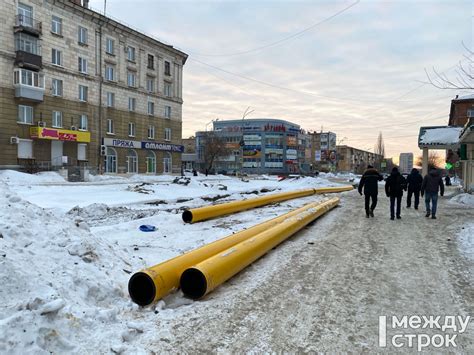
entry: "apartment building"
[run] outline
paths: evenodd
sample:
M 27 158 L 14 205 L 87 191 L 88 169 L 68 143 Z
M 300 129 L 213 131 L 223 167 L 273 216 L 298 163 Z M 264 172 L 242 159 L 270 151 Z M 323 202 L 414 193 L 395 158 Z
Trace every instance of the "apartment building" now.
M 310 133 L 312 150 L 311 151 L 311 163 L 314 171 L 323 171 L 327 172 L 336 170 L 337 163 L 336 144 L 336 133 L 332 132 L 314 132 Z
M 57 167 L 84 167 L 106 173 L 170 173 L 180 171 L 183 148 L 181 144 L 182 120 L 182 93 L 183 67 L 188 57 L 185 53 L 88 8 L 88 0 L 3 0 L 0 16 L 0 136 L 0 168 L 53 169 Z
M 345 145 L 339 145 L 336 147 L 337 153 L 337 171 L 346 172 L 350 172 L 358 174 L 362 174 L 366 169 L 369 164 L 376 167 L 379 165 L 383 158 L 381 155 L 377 154 L 367 151 Z

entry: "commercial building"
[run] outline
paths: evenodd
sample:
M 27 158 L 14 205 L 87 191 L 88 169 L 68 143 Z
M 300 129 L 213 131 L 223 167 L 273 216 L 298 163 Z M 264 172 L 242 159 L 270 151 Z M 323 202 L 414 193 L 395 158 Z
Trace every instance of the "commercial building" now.
M 337 171 L 344 172 L 350 172 L 358 174 L 362 174 L 364 172 L 368 165 L 374 166 L 384 158 L 382 156 L 374 153 L 345 145 L 341 145 L 336 147 L 337 153 Z
M 305 160 L 308 138 L 298 125 L 284 120 L 269 118 L 257 118 L 259 119 L 231 120 L 217 120 L 213 122 L 212 134 L 222 139 L 225 143 L 227 153 L 218 157 L 213 165 L 214 170 L 229 173 L 259 173 L 274 174 L 299 173 L 305 169 L 309 169 L 309 164 Z M 196 132 L 196 142 L 198 162 L 200 170 L 206 169 L 204 162 L 206 153 L 205 149 L 207 132 Z M 299 149 L 299 141 L 304 147 Z
M 70 169 L 85 167 L 108 173 L 169 173 L 180 170 L 183 147 L 181 143 L 182 121 L 182 87 L 183 67 L 187 58 L 187 54 L 90 9 L 87 0 L 54 0 L 46 1 L 24 0 L 2 0 L 0 56 L 0 150 L 0 167 L 7 168 L 51 169 L 66 166 Z
M 413 168 L 413 162 L 414 156 L 413 158 L 413 153 L 400 153 L 399 158 L 399 168 L 401 173 L 410 173 Z

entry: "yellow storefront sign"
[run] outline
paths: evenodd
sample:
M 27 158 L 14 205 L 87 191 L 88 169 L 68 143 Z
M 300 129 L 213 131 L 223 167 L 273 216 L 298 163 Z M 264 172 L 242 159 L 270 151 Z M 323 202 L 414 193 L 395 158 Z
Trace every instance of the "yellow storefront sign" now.
M 77 131 L 61 129 L 50 128 L 40 127 L 30 127 L 30 134 L 31 138 L 37 139 L 56 140 L 64 141 L 83 142 L 90 143 L 90 132 Z

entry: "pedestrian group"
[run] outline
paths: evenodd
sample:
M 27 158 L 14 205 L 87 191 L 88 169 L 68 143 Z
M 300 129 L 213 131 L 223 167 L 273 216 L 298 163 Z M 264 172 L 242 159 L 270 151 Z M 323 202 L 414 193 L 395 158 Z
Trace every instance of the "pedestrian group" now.
M 418 210 L 420 195 L 425 198 L 426 216 L 436 220 L 438 193 L 442 196 L 444 195 L 444 186 L 442 177 L 437 169 L 431 169 L 429 173 L 423 178 L 417 169 L 413 168 L 411 172 L 406 179 L 399 171 L 397 167 L 394 167 L 390 175 L 386 180 L 385 187 L 386 196 L 390 198 L 390 220 L 401 219 L 401 204 L 403 192 L 408 190 L 407 201 L 407 208 L 411 208 L 412 195 L 414 198 L 414 208 Z M 367 218 L 374 217 L 374 211 L 377 204 L 378 186 L 378 182 L 383 180 L 383 176 L 372 166 L 368 165 L 367 169 L 364 173 L 360 181 L 358 188 L 358 192 L 365 195 L 365 209 Z

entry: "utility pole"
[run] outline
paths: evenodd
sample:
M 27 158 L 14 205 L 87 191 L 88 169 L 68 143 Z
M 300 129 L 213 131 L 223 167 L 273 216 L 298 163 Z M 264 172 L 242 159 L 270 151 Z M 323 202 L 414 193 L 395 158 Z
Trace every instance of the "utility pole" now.
M 242 116 L 241 131 L 241 139 L 239 143 L 240 149 L 240 174 L 242 179 L 243 177 L 243 148 L 245 144 L 244 139 L 244 124 L 243 122 L 246 116 L 253 112 L 254 112 L 254 110 L 250 110 L 250 106 L 248 107 L 247 107 Z

